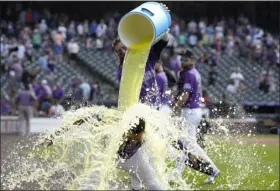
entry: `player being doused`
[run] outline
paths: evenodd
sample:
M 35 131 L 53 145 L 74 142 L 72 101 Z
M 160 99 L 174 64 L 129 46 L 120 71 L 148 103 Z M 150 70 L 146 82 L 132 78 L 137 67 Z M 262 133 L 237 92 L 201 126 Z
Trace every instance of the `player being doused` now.
M 155 176 L 152 165 L 149 161 L 149 159 L 145 152 L 142 151 L 141 148 L 144 142 L 144 138 L 146 122 L 143 118 L 139 118 L 138 124 L 133 124 L 130 129 L 124 137 L 124 140 L 119 149 L 117 153 L 118 157 L 117 166 L 122 169 L 130 173 L 132 177 L 132 186 L 133 190 L 140 190 L 141 183 L 149 190 L 162 190 L 161 184 L 156 181 Z M 196 154 L 194 147 L 190 144 L 183 140 L 178 140 L 171 143 L 170 144 L 174 147 L 179 150 L 184 154 L 184 165 L 192 168 L 195 170 L 205 174 L 211 176 L 215 173 L 214 169 L 210 162 L 209 162 L 202 157 Z

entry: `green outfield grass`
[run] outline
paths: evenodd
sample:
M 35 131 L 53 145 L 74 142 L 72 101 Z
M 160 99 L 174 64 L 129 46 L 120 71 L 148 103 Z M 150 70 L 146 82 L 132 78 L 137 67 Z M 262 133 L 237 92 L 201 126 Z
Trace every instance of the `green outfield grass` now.
M 199 190 L 245 190 L 279 190 L 279 142 L 275 144 L 269 143 L 260 144 L 252 143 L 245 143 L 241 144 L 233 142 L 216 142 L 214 146 L 209 145 L 208 153 L 221 171 L 221 174 L 216 178 L 214 183 L 209 185 L 203 184 L 203 183 L 207 176 L 188 168 L 184 171 L 184 176 L 187 182 L 193 184 L 193 188 Z M 279 140 L 279 136 L 264 136 L 262 135 L 257 138 L 269 138 Z
M 221 173 L 215 180 L 214 184 L 204 184 L 204 181 L 207 177 L 207 175 L 202 174 L 193 170 L 193 169 L 187 167 L 183 175 L 184 179 L 191 185 L 193 189 L 200 190 L 279 190 L 279 136 L 261 135 L 256 138 L 274 139 L 273 143 L 254 143 L 253 138 L 246 137 L 246 139 L 251 139 L 248 144 L 244 139 L 242 143 L 239 143 L 237 136 L 232 139 L 236 141 L 226 141 L 219 137 L 211 138 L 214 142 L 207 142 L 207 152 L 211 159 L 215 162 Z M 44 156 L 43 151 L 40 149 L 36 156 Z M 49 148 L 50 153 L 52 153 L 53 149 Z M 59 158 L 59 156 L 53 155 L 54 158 Z M 170 165 L 172 166 L 175 164 L 171 161 Z

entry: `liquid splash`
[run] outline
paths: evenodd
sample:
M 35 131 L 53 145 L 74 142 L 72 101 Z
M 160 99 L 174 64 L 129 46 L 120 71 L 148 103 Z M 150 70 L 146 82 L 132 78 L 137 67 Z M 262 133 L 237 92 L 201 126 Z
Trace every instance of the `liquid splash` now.
M 182 178 L 174 172 L 174 159 L 181 153 L 169 146 L 172 141 L 178 139 L 184 132 L 180 129 L 182 125 L 180 119 L 174 118 L 165 113 L 153 109 L 145 105 L 137 104 L 125 112 L 100 106 L 82 108 L 76 111 L 67 112 L 63 119 L 63 125 L 58 129 L 48 132 L 33 140 L 25 147 L 19 143 L 11 153 L 7 161 L 2 161 L 1 176 L 2 188 L 9 190 L 18 189 L 37 190 L 41 189 L 50 190 L 108 190 L 131 189 L 130 178 L 129 174 L 116 167 L 116 153 L 121 143 L 123 133 L 129 129 L 129 124 L 137 122 L 137 116 L 145 118 L 147 123 L 144 148 L 150 158 L 155 170 L 158 182 L 162 184 L 165 189 L 176 190 L 189 190 L 202 183 L 206 176 L 196 172 L 187 167 Z M 201 189 L 217 189 L 221 190 L 230 189 L 258 189 L 261 184 L 268 189 L 276 189 L 280 180 L 266 181 L 257 184 L 251 181 L 259 179 L 265 174 L 275 174 L 275 164 L 266 164 L 258 156 L 265 156 L 265 146 L 254 143 L 247 145 L 244 141 L 244 135 L 228 133 L 224 134 L 225 127 L 220 127 L 206 137 L 207 153 L 212 158 L 219 168 L 223 168 L 219 177 L 215 180 L 218 184 L 201 187 Z M 47 149 L 38 145 L 47 137 L 53 137 L 53 145 Z M 83 124 L 79 125 L 72 124 L 79 119 L 85 119 Z M 250 133 L 246 135 L 254 138 L 254 134 Z M 54 135 L 60 129 L 60 134 Z
M 10 158 L 14 161 L 5 161 L 9 166 L 4 176 L 1 177 L 4 183 L 4 188 L 9 190 L 21 188 L 27 188 L 32 182 L 32 189 L 84 189 L 97 190 L 130 189 L 130 180 L 129 175 L 116 167 L 116 154 L 122 139 L 123 134 L 130 128 L 130 124 L 136 122 L 138 117 L 142 117 L 146 119 L 147 124 L 145 138 L 146 142 L 144 148 L 153 163 L 158 181 L 167 189 L 190 189 L 190 186 L 179 177 L 174 174 L 172 168 L 168 168 L 168 157 L 178 151 L 170 146 L 171 141 L 179 137 L 180 133 L 171 117 L 166 114 L 141 104 L 138 104 L 124 112 L 99 106 L 83 108 L 73 112 L 68 112 L 63 118 L 63 124 L 61 128 L 54 131 L 61 131 L 56 137 L 54 132 L 48 132 L 35 141 L 35 145 L 31 152 L 24 156 L 19 156 L 14 152 Z M 46 149 L 38 145 L 47 137 L 53 137 L 53 145 Z M 76 126 L 72 124 L 81 118 L 86 120 L 82 125 Z M 169 185 L 170 180 L 175 180 L 180 181 L 180 184 Z

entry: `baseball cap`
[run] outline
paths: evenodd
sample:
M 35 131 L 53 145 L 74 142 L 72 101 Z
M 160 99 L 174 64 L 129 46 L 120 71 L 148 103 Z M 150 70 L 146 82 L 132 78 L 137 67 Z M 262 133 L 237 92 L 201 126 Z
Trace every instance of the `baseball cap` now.
M 193 52 L 189 49 L 183 49 L 183 51 L 179 54 L 182 56 L 189 58 L 194 58 L 194 56 Z

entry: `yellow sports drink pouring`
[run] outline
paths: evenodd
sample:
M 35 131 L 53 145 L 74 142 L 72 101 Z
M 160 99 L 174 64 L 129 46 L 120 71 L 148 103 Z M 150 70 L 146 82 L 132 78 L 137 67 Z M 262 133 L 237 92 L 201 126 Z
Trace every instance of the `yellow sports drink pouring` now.
M 123 17 L 119 23 L 118 29 L 118 33 L 119 37 L 123 44 L 127 47 L 127 51 L 124 59 L 123 68 L 120 86 L 119 97 L 118 105 L 119 109 L 124 110 L 138 102 L 146 64 L 149 55 L 149 51 L 152 45 L 162 38 L 168 31 L 171 24 L 171 17 L 169 13 L 160 3 L 154 2 L 148 2 L 141 5 L 128 13 Z

